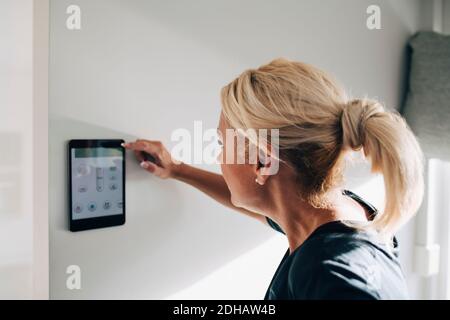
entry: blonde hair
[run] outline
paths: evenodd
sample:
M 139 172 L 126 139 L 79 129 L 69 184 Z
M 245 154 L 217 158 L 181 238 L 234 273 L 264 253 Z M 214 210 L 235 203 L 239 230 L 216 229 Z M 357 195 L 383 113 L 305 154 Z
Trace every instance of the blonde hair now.
M 365 228 L 370 226 L 386 237 L 391 237 L 395 231 L 417 211 L 423 196 L 423 157 L 421 149 L 415 137 L 404 120 L 398 113 L 386 110 L 379 102 L 365 98 L 348 100 L 346 92 L 328 75 L 315 67 L 302 63 L 279 58 L 267 64 L 244 72 L 221 90 L 222 111 L 230 126 L 237 129 L 279 129 L 279 145 L 280 159 L 293 166 L 296 172 L 300 196 L 315 207 L 326 206 L 326 195 L 329 190 L 340 185 L 343 181 L 343 169 L 345 154 L 351 150 L 357 151 L 362 149 L 366 157 L 371 160 L 372 172 L 383 173 L 385 189 L 385 206 Z

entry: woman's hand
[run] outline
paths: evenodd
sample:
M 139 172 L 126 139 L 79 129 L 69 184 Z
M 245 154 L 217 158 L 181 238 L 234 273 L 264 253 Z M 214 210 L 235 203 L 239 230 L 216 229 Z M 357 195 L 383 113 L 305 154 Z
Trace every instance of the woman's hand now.
M 175 177 L 176 173 L 176 169 L 180 166 L 180 163 L 176 163 L 172 158 L 169 152 L 160 141 L 141 140 L 137 140 L 134 142 L 130 142 L 123 144 L 123 147 L 129 150 L 133 150 L 137 158 L 140 162 L 140 166 L 147 171 L 163 179 L 171 178 Z M 151 161 L 145 159 L 145 153 L 146 153 L 152 156 L 155 159 Z

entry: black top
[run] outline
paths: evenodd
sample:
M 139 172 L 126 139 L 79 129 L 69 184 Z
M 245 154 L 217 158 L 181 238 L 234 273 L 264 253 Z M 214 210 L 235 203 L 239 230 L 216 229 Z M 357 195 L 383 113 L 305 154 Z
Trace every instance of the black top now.
M 393 247 L 389 247 L 383 243 L 372 233 L 351 228 L 340 221 L 333 221 L 320 226 L 297 248 L 291 254 L 288 248 L 270 284 L 265 296 L 265 300 L 285 299 L 408 299 L 407 289 L 402 271 L 398 259 L 398 242 L 394 239 Z M 373 217 L 377 212 L 374 207 L 350 191 L 344 189 L 343 194 L 350 196 L 368 209 Z M 284 233 L 282 229 L 272 220 L 267 218 L 269 225 L 277 231 Z

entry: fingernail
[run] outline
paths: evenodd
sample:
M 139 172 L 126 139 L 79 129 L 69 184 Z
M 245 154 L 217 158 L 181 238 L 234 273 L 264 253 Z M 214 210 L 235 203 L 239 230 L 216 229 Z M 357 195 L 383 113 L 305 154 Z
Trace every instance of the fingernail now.
M 129 144 L 125 143 L 121 143 L 122 148 L 123 147 L 125 147 Z
M 145 169 L 147 169 L 149 165 L 147 164 L 149 163 L 147 163 L 144 161 L 140 163 L 140 166 Z

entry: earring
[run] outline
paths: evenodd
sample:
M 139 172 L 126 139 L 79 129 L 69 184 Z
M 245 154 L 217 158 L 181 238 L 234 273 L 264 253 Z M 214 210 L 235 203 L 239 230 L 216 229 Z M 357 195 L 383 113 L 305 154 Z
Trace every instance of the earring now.
M 260 185 L 262 185 L 258 180 L 258 178 L 255 178 L 255 182 Z

